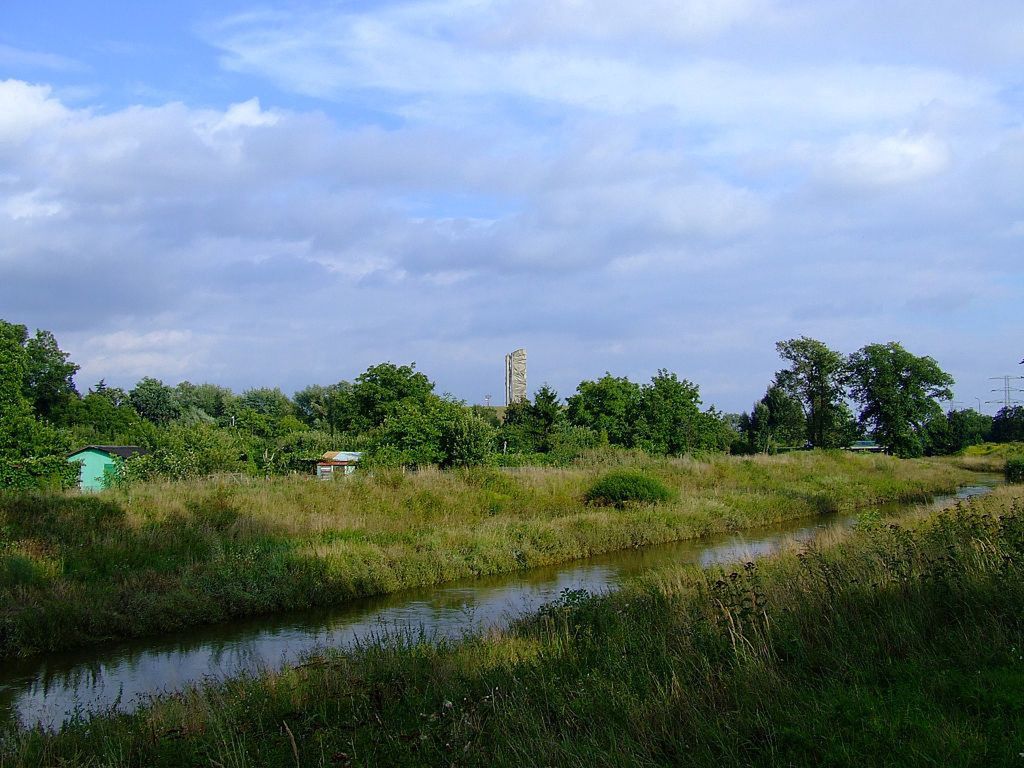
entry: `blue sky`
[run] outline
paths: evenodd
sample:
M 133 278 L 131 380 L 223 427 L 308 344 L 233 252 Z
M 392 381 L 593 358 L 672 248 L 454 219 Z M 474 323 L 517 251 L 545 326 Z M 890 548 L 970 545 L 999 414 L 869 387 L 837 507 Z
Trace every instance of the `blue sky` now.
M 750 408 L 779 366 L 773 342 L 804 334 L 850 352 L 867 343 L 898 340 L 917 354 L 930 354 L 956 377 L 958 401 L 991 400 L 989 376 L 1021 372 L 1024 277 L 1024 6 L 1017 2 L 713 0 L 413 0 L 406 2 L 31 3 L 11 0 L 0 6 L 0 317 L 52 330 L 79 365 L 82 390 L 102 378 L 128 387 L 143 375 L 285 389 L 352 378 L 373 362 L 416 362 L 443 390 L 476 403 L 501 394 L 504 352 L 527 347 L 531 389 L 546 381 L 563 393 L 606 370 L 643 381 L 664 366 L 700 384 L 705 401 L 730 411 Z

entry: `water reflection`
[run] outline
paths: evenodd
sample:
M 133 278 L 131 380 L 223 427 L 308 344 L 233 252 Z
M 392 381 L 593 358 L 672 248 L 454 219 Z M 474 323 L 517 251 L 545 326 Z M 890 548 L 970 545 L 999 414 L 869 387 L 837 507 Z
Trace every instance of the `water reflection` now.
M 391 633 L 408 633 L 429 638 L 452 638 L 487 628 L 507 625 L 512 619 L 534 611 L 566 590 L 584 589 L 593 592 L 613 589 L 624 579 L 664 564 L 687 562 L 707 565 L 769 555 L 793 539 L 808 540 L 828 528 L 851 525 L 854 515 L 785 524 L 747 533 L 625 551 L 549 568 L 461 582 L 349 603 L 345 606 L 302 613 L 264 617 L 191 630 L 173 636 L 118 643 L 114 645 L 11 662 L 0 673 L 0 716 L 27 725 L 39 723 L 56 728 L 71 718 L 114 709 L 129 711 L 154 695 L 179 691 L 194 684 L 293 664 L 318 648 L 345 648 Z M 962 488 L 956 496 L 935 499 L 937 505 L 984 493 L 1000 480 L 997 476 L 986 476 L 976 485 Z M 898 512 L 900 507 L 888 506 L 880 511 Z

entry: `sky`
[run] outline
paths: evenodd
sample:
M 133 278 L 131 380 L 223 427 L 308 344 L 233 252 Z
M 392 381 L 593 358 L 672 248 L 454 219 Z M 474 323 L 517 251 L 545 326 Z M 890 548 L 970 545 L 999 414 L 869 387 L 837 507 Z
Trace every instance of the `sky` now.
M 143 376 L 285 390 L 352 379 L 373 363 L 416 363 L 445 392 L 472 403 L 503 401 L 504 353 L 527 348 L 530 391 L 547 382 L 564 396 L 606 371 L 642 382 L 664 367 L 700 385 L 704 403 L 728 411 L 748 410 L 781 366 L 774 342 L 806 334 L 846 353 L 870 343 L 898 341 L 915 354 L 933 356 L 957 381 L 954 406 L 996 411 L 993 376 L 1024 373 L 1024 9 L 1019 0 L 973 3 L 945 0 L 443 0 L 153 3 L 4 0 L 0 5 L 0 318 L 52 331 L 77 364 L 82 392 L 100 380 L 128 388 Z

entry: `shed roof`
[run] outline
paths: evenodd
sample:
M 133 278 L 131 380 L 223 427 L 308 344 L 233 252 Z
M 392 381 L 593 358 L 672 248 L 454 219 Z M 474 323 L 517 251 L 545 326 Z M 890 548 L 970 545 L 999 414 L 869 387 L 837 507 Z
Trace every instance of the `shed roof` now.
M 358 462 L 361 458 L 364 452 L 329 451 L 322 454 L 322 461 L 334 461 L 338 462 L 342 461 L 347 462 Z
M 121 458 L 126 459 L 138 454 L 146 455 L 149 452 L 145 449 L 137 446 L 113 446 L 89 445 L 75 451 L 68 455 L 69 458 L 89 450 L 97 451 Z

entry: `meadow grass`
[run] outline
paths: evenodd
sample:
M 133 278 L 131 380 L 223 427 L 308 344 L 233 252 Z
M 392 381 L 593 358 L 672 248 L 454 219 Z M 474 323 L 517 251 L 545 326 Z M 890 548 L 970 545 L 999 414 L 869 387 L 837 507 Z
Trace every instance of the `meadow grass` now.
M 160 700 L 131 715 L 111 714 L 72 724 L 55 734 L 37 730 L 9 733 L 0 750 L 0 766 L 156 766 L 367 766 L 390 765 L 533 766 L 1020 765 L 1024 744 L 1024 488 L 1009 485 L 970 503 L 889 523 L 868 515 L 861 526 L 756 562 L 711 568 L 672 566 L 642 576 L 615 594 L 564 593 L 559 601 L 506 630 L 441 644 L 397 636 L 350 652 L 327 652 L 282 672 L 233 680 Z
M 1002 472 L 1008 458 L 1024 457 L 1024 442 L 1011 442 L 1009 443 L 983 443 L 965 448 L 959 455 L 948 458 L 955 466 L 972 471 L 993 472 Z
M 832 452 L 798 453 L 775 457 L 658 460 L 639 454 L 614 452 L 592 455 L 573 468 L 486 469 L 408 474 L 386 471 L 324 483 L 302 477 L 242 482 L 229 478 L 135 486 L 97 494 L 0 494 L 0 656 L 24 655 L 126 637 L 135 637 L 257 614 L 337 604 L 356 597 L 566 561 L 615 550 L 761 526 L 786 520 L 886 501 L 911 501 L 953 489 L 969 475 L 947 463 Z M 625 504 L 621 509 L 588 505 L 584 496 L 595 480 L 617 467 L 640 471 L 666 485 L 673 500 L 657 504 Z

